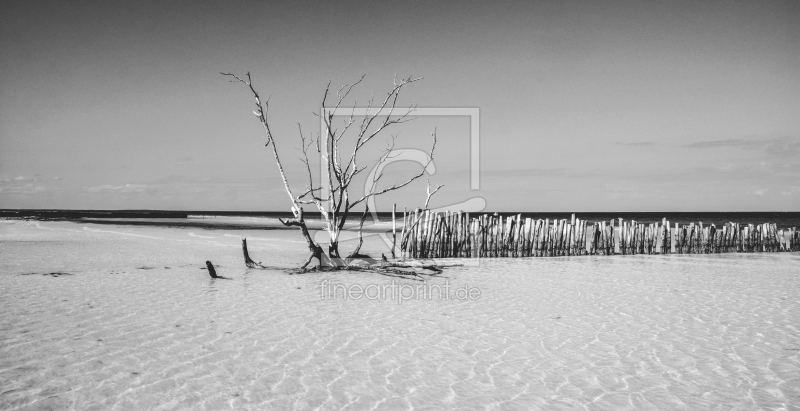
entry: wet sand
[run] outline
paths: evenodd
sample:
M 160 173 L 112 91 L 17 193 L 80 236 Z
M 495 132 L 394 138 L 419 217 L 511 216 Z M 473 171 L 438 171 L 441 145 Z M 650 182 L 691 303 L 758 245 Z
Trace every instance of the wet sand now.
M 480 299 L 414 300 L 321 298 L 328 284 L 382 286 L 402 280 L 365 273 L 315 273 L 289 276 L 285 271 L 247 270 L 242 263 L 240 238 L 247 236 L 252 258 L 270 265 L 294 267 L 305 258 L 305 245 L 299 233 L 287 230 L 268 231 L 139 226 L 66 222 L 0 221 L 0 409 L 331 409 L 522 409 L 800 409 L 800 257 L 798 253 L 537 258 L 482 260 L 478 265 L 452 268 L 428 283 L 480 289 Z M 227 280 L 211 279 L 203 268 L 208 259 Z M 363 251 L 380 254 L 381 244 L 370 240 Z

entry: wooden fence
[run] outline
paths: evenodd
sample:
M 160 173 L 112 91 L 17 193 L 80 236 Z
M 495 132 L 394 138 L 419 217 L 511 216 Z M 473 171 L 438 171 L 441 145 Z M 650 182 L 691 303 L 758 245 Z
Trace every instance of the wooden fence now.
M 399 247 L 395 246 L 402 258 L 448 258 L 526 257 L 631 254 L 702 254 L 711 253 L 800 251 L 800 233 L 794 228 L 778 230 L 774 223 L 750 224 L 727 223 L 720 227 L 698 223 L 672 225 L 664 218 L 661 223 L 644 224 L 621 219 L 589 223 L 572 215 L 571 220 L 562 219 L 558 220 L 522 218 L 520 214 L 514 216 L 486 215 L 471 217 L 469 213 L 453 212 L 436 213 L 420 209 L 404 214 Z M 393 212 L 393 233 L 396 226 Z

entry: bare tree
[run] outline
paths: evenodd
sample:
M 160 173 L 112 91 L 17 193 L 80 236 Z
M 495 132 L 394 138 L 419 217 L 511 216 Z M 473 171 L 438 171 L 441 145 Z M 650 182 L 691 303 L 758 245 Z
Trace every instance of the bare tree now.
M 243 78 L 231 73 L 220 73 L 248 86 L 255 99 L 256 109 L 254 113 L 261 123 L 266 134 L 266 146 L 270 147 L 287 193 L 292 204 L 293 219 L 281 222 L 287 226 L 296 226 L 300 228 L 311 254 L 302 266 L 303 269 L 316 258 L 321 266 L 342 266 L 348 263 L 340 257 L 339 243 L 340 235 L 354 207 L 369 199 L 404 187 L 423 175 L 427 166 L 431 164 L 436 143 L 436 130 L 432 134 L 432 144 L 427 164 L 418 172 L 403 182 L 380 189 L 376 188 L 383 172 L 373 176 L 369 182 L 371 189 L 362 195 L 351 196 L 349 189 L 355 177 L 368 168 L 363 159 L 358 157 L 365 146 L 391 127 L 413 119 L 411 115 L 417 106 L 397 107 L 397 101 L 402 88 L 406 85 L 422 79 L 418 78 L 395 79 L 392 88 L 383 99 L 377 102 L 371 98 L 363 115 L 355 115 L 355 104 L 348 113 L 340 114 L 342 104 L 356 85 L 362 82 L 364 76 L 352 84 L 342 86 L 336 93 L 335 104 L 331 107 L 326 106 L 331 95 L 329 82 L 322 99 L 323 112 L 319 113 L 324 125 L 324 132 L 316 136 L 306 137 L 298 125 L 302 156 L 301 160 L 307 170 L 307 181 L 305 190 L 295 196 L 289 183 L 271 131 L 268 116 L 269 100 L 262 100 L 252 83 L 249 71 Z M 311 237 L 304 219 L 303 205 L 312 205 L 320 212 L 330 239 L 327 253 Z M 322 158 L 324 170 L 323 176 L 315 179 L 308 156 L 309 150 L 315 150 Z M 353 127 L 353 148 L 348 157 L 342 157 L 344 134 Z M 362 243 L 361 230 L 369 208 L 365 206 L 359 225 L 359 244 L 348 258 L 357 257 Z M 396 139 L 393 135 L 386 153 L 377 160 L 379 166 L 389 159 Z M 347 117 L 341 129 L 334 128 L 333 121 L 336 116 Z M 322 178 L 329 190 L 323 192 L 323 182 Z

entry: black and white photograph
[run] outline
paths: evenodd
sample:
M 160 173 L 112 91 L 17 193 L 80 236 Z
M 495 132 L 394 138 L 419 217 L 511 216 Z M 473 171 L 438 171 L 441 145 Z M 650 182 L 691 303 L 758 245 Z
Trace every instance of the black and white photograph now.
M 0 410 L 751 410 L 800 411 L 800 88 L 800 2 L 796 0 L 411 1 L 407 2 L 295 1 L 8 0 L 0 3 Z

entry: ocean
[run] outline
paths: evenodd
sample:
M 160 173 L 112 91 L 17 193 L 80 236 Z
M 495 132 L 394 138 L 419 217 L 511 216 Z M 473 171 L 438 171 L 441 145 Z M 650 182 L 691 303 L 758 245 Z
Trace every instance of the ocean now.
M 295 272 L 308 253 L 298 231 L 278 229 L 277 215 L 191 213 L 145 219 L 119 215 L 0 220 L 0 409 L 209 409 L 410 409 L 776 409 L 798 409 L 800 398 L 800 253 L 689 255 L 637 255 L 457 260 L 438 277 L 398 278 L 365 272 Z M 797 224 L 799 213 L 689 214 L 686 221 L 778 222 L 779 226 Z M 577 214 L 581 218 L 605 220 L 618 217 L 682 222 L 673 214 Z M 243 262 L 240 239 L 247 237 L 251 257 L 273 269 L 247 269 Z M 374 255 L 385 249 L 377 236 L 366 236 L 363 252 Z M 204 265 L 211 260 L 222 279 L 211 279 Z
M 118 223 L 124 220 L 131 220 L 127 224 L 161 225 L 186 226 L 207 224 L 209 228 L 219 227 L 226 228 L 248 228 L 259 229 L 264 228 L 264 221 L 275 221 L 279 218 L 287 219 L 293 217 L 290 212 L 174 210 L 112 210 L 2 209 L 0 213 L 0 218 L 31 218 L 49 220 L 63 220 L 92 219 L 100 223 L 104 220 L 116 219 Z M 729 222 L 749 224 L 775 223 L 779 229 L 800 227 L 800 212 L 497 212 L 504 216 L 521 214 L 523 218 L 544 219 L 570 219 L 573 214 L 578 218 L 591 222 L 615 220 L 622 218 L 643 223 L 661 222 L 664 217 L 672 223 L 684 224 L 701 222 L 720 226 Z M 211 219 L 216 217 L 241 218 L 236 222 L 230 219 L 231 225 L 226 226 L 221 223 L 190 221 L 180 221 L 186 219 Z M 313 224 L 321 219 L 320 213 L 307 210 L 304 218 Z M 391 223 L 392 212 L 376 212 L 380 222 Z M 355 224 L 360 216 L 360 212 L 351 215 L 350 220 Z M 398 220 L 402 221 L 402 209 L 396 215 Z M 474 215 L 494 212 L 486 211 Z

